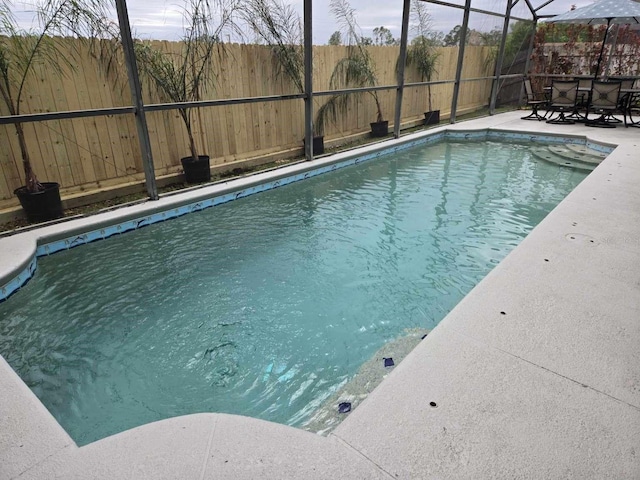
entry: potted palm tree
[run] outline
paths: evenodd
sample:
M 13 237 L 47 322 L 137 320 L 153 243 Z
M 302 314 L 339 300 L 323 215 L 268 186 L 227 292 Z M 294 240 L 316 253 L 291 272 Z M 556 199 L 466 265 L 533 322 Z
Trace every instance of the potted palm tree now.
M 432 37 L 429 30 L 431 23 L 431 18 L 424 3 L 418 0 L 412 1 L 412 8 L 411 13 L 413 22 L 413 28 L 415 35 L 407 51 L 406 64 L 415 68 L 420 77 L 421 82 L 425 81 L 430 82 L 436 72 L 436 66 L 439 54 L 436 50 L 436 42 Z M 424 113 L 426 125 L 435 124 L 439 123 L 440 117 L 440 110 L 433 110 L 432 105 L 432 98 L 431 85 L 427 85 L 428 99 L 428 111 Z
M 235 4 L 218 0 L 187 0 L 184 12 L 186 27 L 177 53 L 167 52 L 156 47 L 153 43 L 135 39 L 134 46 L 137 63 L 142 77 L 148 79 L 155 87 L 162 100 L 176 103 L 200 101 L 204 92 L 213 85 L 215 77 L 214 66 L 214 59 L 224 53 L 223 35 L 227 30 L 236 28 L 233 18 L 233 12 L 238 8 Z M 188 135 L 190 155 L 181 159 L 186 181 L 190 183 L 201 183 L 211 180 L 210 165 L 210 156 L 199 153 L 193 133 L 194 120 L 192 107 L 179 107 L 178 111 Z
M 347 55 L 336 64 L 330 78 L 330 88 L 334 90 L 345 88 L 371 87 L 377 85 L 377 78 L 374 61 L 367 49 L 354 15 L 355 11 L 346 0 L 330 0 L 330 8 L 339 23 L 346 33 L 347 45 Z M 319 109 L 316 118 L 322 130 L 328 121 L 336 121 L 339 115 L 347 109 L 350 101 L 362 95 L 362 93 L 333 94 Z M 372 98 L 376 107 L 376 121 L 370 123 L 372 137 L 382 137 L 388 135 L 388 121 L 384 119 L 380 102 L 377 91 L 369 91 L 365 93 Z
M 299 93 L 304 93 L 304 58 L 302 25 L 299 15 L 291 5 L 279 0 L 247 0 L 241 9 L 243 19 L 256 36 L 259 42 L 263 43 L 269 47 L 276 65 L 276 73 L 287 78 Z M 318 122 L 314 122 L 313 154 L 324 154 L 324 139 L 322 127 Z
M 20 28 L 11 12 L 9 3 L 0 4 L 0 100 L 11 116 L 19 116 L 22 112 L 27 81 L 37 66 L 45 67 L 51 72 L 61 75 L 74 68 L 73 60 L 78 52 L 73 47 L 98 35 L 106 19 L 101 0 L 89 0 L 82 2 L 71 0 L 48 0 L 37 5 L 37 15 L 40 22 L 37 30 L 27 31 Z M 25 184 L 14 191 L 20 202 L 28 220 L 32 222 L 40 222 L 62 217 L 63 213 L 59 182 L 39 182 L 32 166 L 23 124 L 15 121 L 14 126 L 20 150 L 25 180 Z M 54 35 L 77 37 L 75 42 L 66 42 L 64 46 Z

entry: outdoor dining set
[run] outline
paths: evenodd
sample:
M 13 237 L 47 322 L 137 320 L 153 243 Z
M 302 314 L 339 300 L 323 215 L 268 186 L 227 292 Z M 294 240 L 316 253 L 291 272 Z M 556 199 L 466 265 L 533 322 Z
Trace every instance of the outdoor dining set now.
M 524 78 L 524 88 L 527 99 L 527 104 L 533 111 L 522 119 L 544 121 L 548 123 L 559 124 L 572 124 L 576 122 L 583 122 L 586 126 L 613 128 L 618 124 L 624 123 L 625 127 L 633 126 L 640 127 L 640 78 L 611 78 L 599 80 L 589 78 L 553 79 L 551 85 L 544 88 L 540 91 L 535 91 L 530 78 Z M 545 114 L 539 114 L 542 109 Z
M 588 126 L 612 128 L 622 123 L 626 126 L 640 126 L 640 77 L 635 70 L 634 77 L 613 77 L 608 74 L 611 64 L 611 55 L 617 39 L 617 34 L 610 48 L 611 52 L 605 56 L 609 35 L 613 25 L 640 25 L 640 0 L 596 0 L 592 4 L 577 8 L 573 6 L 571 11 L 550 18 L 551 23 L 565 23 L 595 25 L 606 25 L 594 72 L 588 77 L 552 77 L 551 83 L 537 92 L 533 90 L 531 79 L 524 77 L 524 86 L 527 97 L 527 103 L 532 109 L 532 113 L 523 118 L 561 124 L 583 122 Z M 544 115 L 540 115 L 539 110 L 545 110 Z

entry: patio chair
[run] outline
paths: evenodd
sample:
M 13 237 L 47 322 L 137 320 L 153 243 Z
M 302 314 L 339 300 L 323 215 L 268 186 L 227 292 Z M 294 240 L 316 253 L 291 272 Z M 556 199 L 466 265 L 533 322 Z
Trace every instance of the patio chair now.
M 540 121 L 545 119 L 546 114 L 541 116 L 537 111 L 541 108 L 546 108 L 548 101 L 544 93 L 539 94 L 533 91 L 531 81 L 528 77 L 523 80 L 524 84 L 525 92 L 527 99 L 527 106 L 532 108 L 531 114 L 520 118 L 527 120 L 536 120 Z
M 609 83 L 610 82 L 619 82 L 621 85 L 621 89 L 632 89 L 634 85 L 635 79 L 636 78 L 630 77 L 624 77 L 612 76 L 608 78 Z
M 630 93 L 626 94 L 624 104 L 624 121 L 625 127 L 633 126 L 636 127 L 640 127 L 640 92 L 636 93 Z
M 548 108 L 551 116 L 545 122 L 555 124 L 571 124 L 575 123 L 574 119 L 566 117 L 565 113 L 574 114 L 576 110 L 578 87 L 578 81 L 554 80 L 551 87 L 551 97 L 549 101 Z M 557 113 L 556 117 L 552 116 Z
M 627 82 L 621 81 L 621 90 L 619 98 L 619 107 L 623 114 L 625 127 L 632 126 L 640 127 L 640 121 L 638 117 L 640 114 L 640 78 L 634 78 L 630 87 Z
M 579 90 L 587 89 L 589 90 L 592 88 L 593 80 L 592 78 L 582 78 L 578 80 L 578 84 Z
M 593 78 L 584 78 L 578 80 L 578 84 L 577 103 L 578 109 L 582 108 L 586 110 L 588 105 L 589 97 L 593 84 Z
M 620 105 L 620 98 L 621 82 L 594 81 L 587 109 L 587 119 L 585 123 L 586 126 L 610 128 L 614 128 L 616 123 L 622 122 L 613 116 L 614 113 L 624 113 Z M 601 115 L 597 118 L 591 121 L 588 117 L 591 112 Z

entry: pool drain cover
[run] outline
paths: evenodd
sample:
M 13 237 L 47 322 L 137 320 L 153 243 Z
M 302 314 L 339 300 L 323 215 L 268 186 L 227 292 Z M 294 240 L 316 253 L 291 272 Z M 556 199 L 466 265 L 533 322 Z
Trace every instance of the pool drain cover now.
M 392 358 L 390 357 L 388 358 L 383 358 L 385 367 L 389 367 L 394 366 L 394 362 Z
M 351 403 L 349 402 L 341 402 L 338 407 L 338 412 L 342 414 L 347 413 L 351 411 Z

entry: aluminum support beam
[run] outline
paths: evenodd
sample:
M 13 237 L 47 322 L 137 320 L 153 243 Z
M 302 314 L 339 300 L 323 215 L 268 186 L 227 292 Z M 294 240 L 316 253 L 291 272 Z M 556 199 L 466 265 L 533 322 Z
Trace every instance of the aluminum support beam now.
M 529 76 L 529 70 L 531 62 L 531 58 L 535 44 L 535 40 L 538 20 L 536 16 L 533 21 L 530 40 L 527 53 L 524 72 L 525 72 L 525 76 Z
M 513 2 L 512 0 L 507 0 L 507 5 L 504 19 L 502 35 L 495 67 L 495 75 L 492 86 L 489 109 L 489 115 L 494 115 L 495 111 L 496 102 L 499 89 L 501 72 L 503 64 L 506 41 L 509 30 L 510 15 L 511 13 Z
M 125 0 L 115 0 L 123 48 L 132 100 L 135 108 L 135 116 L 138 138 L 140 145 L 145 176 L 145 182 L 147 193 L 151 200 L 158 200 L 158 195 L 152 153 L 141 90 L 131 31 L 127 9 Z
M 239 105 L 255 103 L 265 103 L 286 100 L 305 99 L 305 94 L 301 93 L 299 94 L 275 95 L 270 96 L 248 97 L 226 99 L 185 102 L 181 102 L 158 104 L 148 104 L 143 107 L 146 112 L 151 112 L 169 110 L 173 110 L 183 108 L 190 108 L 205 107 L 220 106 Z
M 556 0 L 547 0 L 547 1 L 540 5 L 536 8 L 535 7 L 535 12 L 537 12 L 548 5 L 554 2 Z
M 457 63 L 457 67 L 451 106 L 450 121 L 451 124 L 455 123 L 458 98 L 459 97 L 460 81 L 462 73 L 464 56 L 467 36 L 470 11 L 471 0 L 465 0 L 465 5 L 464 9 L 463 22 L 461 28 L 460 42 Z
M 530 2 L 530 0 L 525 0 L 525 2 L 533 16 L 533 20 L 535 21 L 537 20 L 537 16 L 536 11 Z
M 440 0 L 420 0 L 428 3 L 432 3 L 437 5 L 449 7 L 459 9 L 466 9 L 466 6 L 464 6 Z M 471 12 L 478 13 L 485 15 L 497 17 L 503 17 L 503 14 L 491 11 L 475 8 L 470 7 L 467 9 Z M 512 19 L 514 20 L 527 21 L 531 20 L 527 18 L 517 17 L 513 16 Z
M 615 27 L 615 35 L 612 44 L 610 48 L 610 52 L 607 58 L 607 63 L 606 68 L 604 74 L 604 78 L 609 78 L 610 74 L 611 63 L 614 56 L 613 54 L 617 45 L 618 40 L 618 36 L 621 25 L 617 24 Z
M 312 36 L 312 0 L 304 0 L 304 21 L 303 25 L 304 31 L 304 81 L 305 95 L 304 99 L 305 105 L 305 159 L 309 161 L 313 160 L 313 79 Z
M 384 85 L 386 86 L 364 87 L 360 87 L 340 89 L 336 90 L 316 91 L 314 92 L 314 96 L 328 96 L 336 94 L 357 93 L 363 93 L 375 91 L 393 90 L 397 90 L 397 85 Z
M 135 108 L 131 106 L 129 107 L 119 107 L 95 109 L 67 111 L 59 112 L 51 112 L 32 114 L 25 114 L 10 116 L 0 116 L 0 125 L 22 123 L 29 123 L 47 121 L 82 118 L 103 116 L 107 116 L 129 114 L 135 113 Z
M 531 36 L 528 48 L 524 72 L 524 77 L 529 76 L 529 72 L 532 54 L 535 43 L 535 37 L 536 35 L 538 18 L 535 15 L 532 27 Z M 524 83 L 521 87 L 519 98 L 519 105 L 524 96 Z
M 394 138 L 399 138 L 400 134 L 401 118 L 403 98 L 404 89 L 405 73 L 407 49 L 408 36 L 409 18 L 410 14 L 411 0 L 404 0 L 402 22 L 400 49 L 398 63 L 398 85 L 396 99 L 394 125 Z

